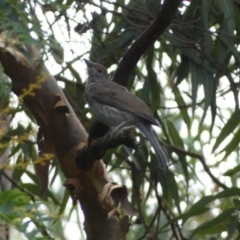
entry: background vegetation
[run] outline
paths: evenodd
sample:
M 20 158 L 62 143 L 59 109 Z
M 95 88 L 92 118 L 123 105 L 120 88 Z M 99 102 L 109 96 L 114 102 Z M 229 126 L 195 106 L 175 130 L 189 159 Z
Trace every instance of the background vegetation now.
M 163 140 L 170 157 L 169 165 L 170 172 L 165 176 L 155 168 L 155 156 L 149 144 L 137 133 L 141 148 L 137 151 L 122 147 L 108 151 L 104 158 L 107 169 L 113 181 L 127 186 L 130 202 L 138 209 L 140 216 L 132 218 L 128 239 L 240 239 L 239 210 L 239 170 L 240 112 L 239 108 L 240 34 L 240 2 L 236 0 L 195 0 L 190 2 L 183 2 L 170 26 L 155 43 L 144 54 L 135 69 L 128 86 L 129 90 L 149 104 L 155 116 L 163 125 L 161 131 L 156 130 Z M 93 120 L 83 97 L 84 85 L 86 78 L 85 67 L 81 59 L 88 58 L 107 67 L 112 76 L 125 52 L 152 21 L 161 5 L 157 0 L 74 1 L 30 0 L 25 1 L 13 0 L 0 1 L 0 32 L 8 31 L 8 38 L 19 37 L 19 46 L 32 44 L 38 48 L 48 69 L 58 82 L 85 128 L 89 130 Z M 71 205 L 68 193 L 60 183 L 65 180 L 57 161 L 50 161 L 49 186 L 46 199 L 41 201 L 38 179 L 33 170 L 33 162 L 40 161 L 36 144 L 37 127 L 31 114 L 20 99 L 11 93 L 11 82 L 0 68 L 0 127 L 1 184 L 0 201 L 1 235 L 4 240 L 7 235 L 10 239 L 22 232 L 21 239 L 72 239 L 78 235 L 80 240 L 84 238 L 81 211 Z M 73 227 L 76 233 L 71 235 Z M 29 56 L 26 48 L 24 54 Z

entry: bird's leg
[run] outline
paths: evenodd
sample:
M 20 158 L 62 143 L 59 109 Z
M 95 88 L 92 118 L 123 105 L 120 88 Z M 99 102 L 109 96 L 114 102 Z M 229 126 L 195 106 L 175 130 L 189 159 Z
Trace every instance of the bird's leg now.
M 114 132 L 119 129 L 120 129 L 129 122 L 127 121 L 125 121 L 121 123 L 114 128 L 112 132 Z

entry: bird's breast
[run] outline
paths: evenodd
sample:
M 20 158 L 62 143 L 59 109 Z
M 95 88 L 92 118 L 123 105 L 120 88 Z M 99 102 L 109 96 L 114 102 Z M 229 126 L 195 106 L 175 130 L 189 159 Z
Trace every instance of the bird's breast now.
M 92 113 L 97 120 L 109 126 L 114 127 L 118 126 L 119 125 L 124 122 L 128 122 L 129 123 L 125 125 L 134 125 L 135 117 L 131 113 L 117 109 L 117 108 L 98 102 L 94 100 L 89 100 L 88 103 L 90 107 Z

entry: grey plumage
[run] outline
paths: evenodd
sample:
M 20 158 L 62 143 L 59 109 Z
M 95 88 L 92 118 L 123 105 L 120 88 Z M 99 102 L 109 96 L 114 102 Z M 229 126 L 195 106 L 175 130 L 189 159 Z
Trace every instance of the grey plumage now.
M 106 68 L 99 64 L 95 63 L 85 60 L 88 68 L 88 78 L 85 91 L 85 97 L 95 118 L 99 121 L 109 126 L 113 127 L 134 125 L 134 126 L 138 127 L 141 132 L 143 132 L 150 142 L 154 149 L 158 160 L 162 169 L 166 169 L 167 165 L 167 158 L 165 153 L 151 129 L 151 124 L 159 126 L 158 121 L 154 117 L 149 107 L 140 99 L 131 93 L 124 87 L 116 83 L 111 81 L 108 76 Z

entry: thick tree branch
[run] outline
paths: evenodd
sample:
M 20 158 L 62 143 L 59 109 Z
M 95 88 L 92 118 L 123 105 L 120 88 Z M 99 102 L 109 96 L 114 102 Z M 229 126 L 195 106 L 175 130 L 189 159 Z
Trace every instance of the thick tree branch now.
M 123 145 L 127 146 L 136 150 L 138 146 L 138 145 L 134 138 L 132 128 L 122 128 L 124 129 L 119 129 L 109 133 L 103 137 L 95 140 L 90 144 L 89 149 L 90 152 L 97 156 L 99 152 L 101 156 L 101 153 L 102 151 L 106 151 L 110 149 L 115 148 L 121 145 Z
M 136 150 L 138 148 L 138 144 L 134 138 L 132 128 L 124 128 L 113 131 L 107 134 L 102 137 L 96 139 L 82 149 L 78 152 L 76 158 L 76 162 L 77 166 L 81 169 L 90 169 L 96 160 L 100 160 L 103 156 L 107 150 L 118 147 L 118 146 L 123 145 L 132 148 Z M 87 158 L 82 156 L 86 154 L 91 154 L 91 156 Z M 87 149 L 84 148 L 89 148 Z
M 127 86 L 130 76 L 137 63 L 147 49 L 158 39 L 161 34 L 165 31 L 172 21 L 182 0 L 165 0 L 161 8 L 158 12 L 154 20 L 136 40 L 128 50 L 125 54 L 121 60 L 115 73 L 112 80 L 124 86 Z

